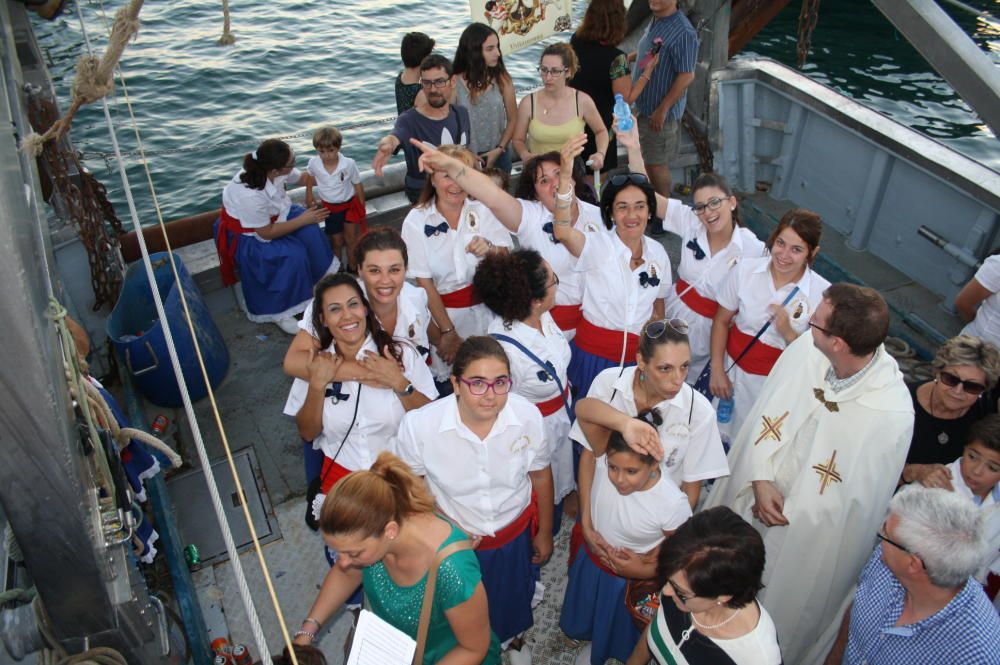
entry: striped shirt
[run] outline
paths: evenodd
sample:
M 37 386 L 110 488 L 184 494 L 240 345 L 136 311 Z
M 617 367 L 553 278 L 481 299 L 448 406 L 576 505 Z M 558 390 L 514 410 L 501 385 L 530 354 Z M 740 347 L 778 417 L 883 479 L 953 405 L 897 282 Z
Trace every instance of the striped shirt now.
M 642 59 L 652 46 L 655 38 L 659 37 L 663 43 L 658 64 L 653 71 L 646 86 L 634 103 L 636 114 L 650 117 L 665 97 L 679 74 L 694 72 L 699 46 L 697 34 L 689 20 L 680 10 L 668 16 L 653 19 L 640 39 L 637 49 L 638 59 Z M 667 121 L 679 120 L 684 112 L 687 92 L 685 91 L 669 110 L 666 116 Z M 633 82 L 637 81 L 641 72 L 637 66 L 633 74 Z
M 902 626 L 895 625 L 902 612 L 906 591 L 882 560 L 879 545 L 861 573 L 851 613 L 848 643 L 843 661 L 844 665 L 907 665 L 921 663 L 951 663 L 967 665 L 1000 665 L 1000 619 L 978 582 L 970 577 L 960 592 L 940 611 L 918 622 Z

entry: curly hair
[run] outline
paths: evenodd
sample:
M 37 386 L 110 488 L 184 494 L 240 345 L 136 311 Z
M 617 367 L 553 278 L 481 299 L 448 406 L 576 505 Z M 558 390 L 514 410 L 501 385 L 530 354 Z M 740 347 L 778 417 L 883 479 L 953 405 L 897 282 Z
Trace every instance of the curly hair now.
M 940 346 L 932 362 L 932 366 L 935 372 L 939 372 L 948 366 L 968 365 L 981 369 L 986 375 L 988 387 L 995 386 L 1000 375 L 1000 351 L 991 343 L 970 335 L 959 335 L 948 340 Z
M 626 11 L 623 0 L 591 0 L 586 10 L 580 25 L 575 34 L 578 39 L 613 45 L 620 43 L 627 33 Z
M 402 349 L 399 343 L 395 341 L 391 335 L 383 329 L 363 291 L 355 278 L 347 273 L 339 273 L 325 275 L 315 286 L 314 291 L 312 318 L 311 322 L 322 349 L 328 348 L 333 341 L 332 335 L 323 322 L 323 297 L 329 289 L 339 286 L 347 286 L 353 289 L 360 300 L 366 311 L 366 329 L 376 343 L 379 355 L 383 354 L 385 349 L 389 348 L 392 356 L 398 361 L 402 361 Z
M 544 298 L 549 285 L 549 279 L 544 260 L 536 250 L 522 249 L 509 253 L 491 253 L 484 257 L 477 267 L 473 280 L 473 284 L 475 291 L 491 311 L 501 317 L 508 326 L 513 322 L 525 319 L 530 315 L 532 301 Z

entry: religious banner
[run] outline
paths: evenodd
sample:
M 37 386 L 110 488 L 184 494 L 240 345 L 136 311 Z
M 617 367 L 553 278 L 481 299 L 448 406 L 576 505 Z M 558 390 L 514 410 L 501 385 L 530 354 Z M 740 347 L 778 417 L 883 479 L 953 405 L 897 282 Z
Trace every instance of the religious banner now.
M 470 0 L 471 21 L 484 23 L 496 30 L 500 37 L 501 51 L 505 56 L 538 42 L 556 33 L 571 30 L 571 0 Z

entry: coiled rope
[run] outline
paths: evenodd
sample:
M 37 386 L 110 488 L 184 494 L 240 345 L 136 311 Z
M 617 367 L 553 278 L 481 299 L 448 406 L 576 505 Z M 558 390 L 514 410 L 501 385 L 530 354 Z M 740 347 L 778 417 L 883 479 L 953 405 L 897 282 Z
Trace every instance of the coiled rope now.
M 157 314 L 161 321 L 168 353 L 178 385 L 212 503 L 254 639 L 263 665 L 272 665 L 270 654 L 224 510 L 200 429 L 187 388 L 174 341 L 172 330 L 158 289 L 152 287 L 151 291 Z M 184 290 L 180 289 L 179 295 L 213 413 L 236 489 L 240 496 L 244 493 L 217 405 Z M 158 222 L 166 240 L 167 255 L 175 278 L 179 283 L 180 278 L 158 201 L 123 71 L 119 68 L 118 73 L 124 100 L 133 126 L 140 157 L 152 196 Z M 294 665 L 298 663 L 256 531 L 246 502 L 241 502 L 241 507 L 284 641 L 288 648 Z M 141 227 L 111 116 L 107 98 L 102 98 L 102 105 L 120 176 L 134 228 Z M 137 234 L 143 262 L 150 285 L 157 284 L 144 234 Z M 88 51 L 91 48 L 79 2 L 77 12 Z M 100 8 L 104 15 L 103 0 Z

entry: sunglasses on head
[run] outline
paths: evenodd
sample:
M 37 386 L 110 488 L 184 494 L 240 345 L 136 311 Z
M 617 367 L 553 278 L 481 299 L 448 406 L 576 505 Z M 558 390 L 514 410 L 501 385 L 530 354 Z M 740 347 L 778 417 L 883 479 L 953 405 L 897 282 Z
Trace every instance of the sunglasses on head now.
M 638 173 L 628 173 L 626 174 L 619 174 L 612 176 L 609 180 L 610 184 L 617 187 L 629 182 L 636 185 L 642 185 L 650 183 L 648 179 L 645 175 Z
M 938 374 L 938 378 L 946 387 L 951 388 L 961 385 L 964 392 L 971 395 L 980 396 L 987 390 L 987 386 L 975 381 L 963 380 L 958 376 L 950 372 L 942 370 Z
M 689 330 L 689 325 L 685 320 L 678 318 L 664 319 L 651 322 L 647 324 L 644 330 L 644 334 L 651 339 L 656 339 L 663 335 L 668 326 L 676 332 L 682 335 L 687 335 Z

